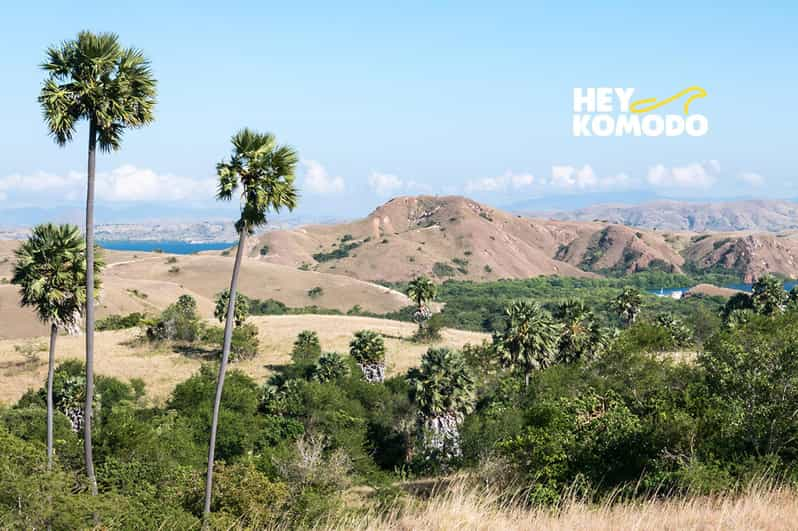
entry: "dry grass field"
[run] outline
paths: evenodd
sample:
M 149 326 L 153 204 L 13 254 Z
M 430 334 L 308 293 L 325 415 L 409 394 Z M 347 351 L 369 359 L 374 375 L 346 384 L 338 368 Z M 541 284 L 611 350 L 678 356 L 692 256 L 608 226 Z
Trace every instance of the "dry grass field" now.
M 790 489 L 761 486 L 739 495 L 725 495 L 713 497 L 693 497 L 600 505 L 571 501 L 556 510 L 528 510 L 515 505 L 498 503 L 494 496 L 481 490 L 456 487 L 449 491 L 426 500 L 414 499 L 405 507 L 362 515 L 331 524 L 326 528 L 332 530 L 365 530 L 386 531 L 425 530 L 511 531 L 532 530 L 567 531 L 572 530 L 595 531 L 703 531 L 707 530 L 771 531 L 794 530 L 798 525 L 798 493 Z
M 402 372 L 416 364 L 428 346 L 414 343 L 407 340 L 415 328 L 413 324 L 373 318 L 323 315 L 292 315 L 286 316 L 251 317 L 251 321 L 259 327 L 260 354 L 253 359 L 231 365 L 235 369 L 240 369 L 262 382 L 270 371 L 270 367 L 288 362 L 293 342 L 300 331 L 307 329 L 315 330 L 319 335 L 323 350 L 347 352 L 350 339 L 355 331 L 363 329 L 378 330 L 386 336 L 388 375 Z M 204 360 L 202 353 L 186 353 L 178 347 L 164 345 L 158 348 L 135 340 L 142 333 L 135 329 L 118 331 L 98 332 L 95 337 L 95 373 L 127 380 L 139 377 L 146 382 L 148 397 L 157 403 L 165 400 L 176 384 L 184 380 L 197 370 Z M 46 379 L 46 350 L 40 351 L 38 364 L 26 363 L 25 356 L 14 348 L 28 343 L 46 349 L 47 337 L 30 339 L 0 340 L 0 403 L 14 403 L 27 389 L 40 387 Z M 60 336 L 57 342 L 57 360 L 84 358 L 84 338 L 80 336 Z M 440 346 L 459 347 L 466 343 L 479 343 L 488 336 L 479 333 L 445 329 Z
M 173 255 L 157 253 L 103 251 L 107 265 L 103 275 L 103 287 L 97 307 L 98 318 L 113 314 L 126 314 L 132 312 L 157 313 L 183 294 L 194 295 L 203 317 L 212 317 L 214 295 L 228 287 L 233 262 L 231 257 L 207 255 Z M 377 313 L 385 313 L 405 306 L 411 303 L 403 294 L 375 284 L 339 275 L 299 270 L 295 268 L 246 258 L 242 266 L 240 291 L 248 296 L 261 299 L 276 299 L 291 307 L 316 306 L 346 311 L 358 304 L 365 310 Z M 38 321 L 33 311 L 19 307 L 18 287 L 3 282 L 11 278 L 14 260 L 13 252 L 21 242 L 0 241 L 0 339 L 12 339 L 45 335 L 49 328 Z M 307 292 L 314 287 L 322 288 L 321 295 L 311 297 Z

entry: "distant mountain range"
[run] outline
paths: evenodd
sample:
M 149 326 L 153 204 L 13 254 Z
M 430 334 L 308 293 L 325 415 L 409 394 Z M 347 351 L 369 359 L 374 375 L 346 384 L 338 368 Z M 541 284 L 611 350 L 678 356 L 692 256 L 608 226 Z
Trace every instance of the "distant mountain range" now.
M 600 204 L 572 210 L 547 211 L 519 208 L 513 209 L 532 216 L 551 219 L 575 221 L 599 221 L 649 229 L 676 231 L 751 231 L 774 232 L 798 229 L 798 203 L 787 200 L 746 200 L 726 202 L 699 203 L 668 200 L 658 200 L 635 205 L 621 204 Z
M 178 241 L 196 243 L 224 243 L 236 241 L 238 237 L 232 221 L 174 222 L 164 222 L 99 224 L 95 226 L 95 236 L 97 240 L 104 241 Z M 28 228 L 22 227 L 0 227 L 0 240 L 17 240 L 27 238 L 30 232 Z M 305 224 L 309 221 L 301 218 L 289 218 L 281 221 L 276 221 L 258 230 L 259 233 L 263 231 L 290 228 Z M 335 220 L 324 220 L 324 222 L 332 222 Z

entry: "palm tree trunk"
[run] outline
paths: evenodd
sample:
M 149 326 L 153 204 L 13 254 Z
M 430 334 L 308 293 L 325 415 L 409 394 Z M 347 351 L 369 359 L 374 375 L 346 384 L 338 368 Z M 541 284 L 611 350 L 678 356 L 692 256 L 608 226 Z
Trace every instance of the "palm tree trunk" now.
M 47 460 L 47 470 L 51 472 L 53 461 L 53 414 L 54 410 L 53 401 L 53 389 L 55 354 L 55 349 L 58 327 L 54 322 L 51 326 L 48 367 L 47 390 L 47 394 L 46 398 L 47 406 L 46 422 L 47 426 L 46 444 Z
M 93 116 L 90 121 L 87 188 L 86 217 L 85 235 L 86 239 L 86 317 L 85 328 L 86 362 L 86 395 L 84 411 L 84 450 L 86 471 L 92 495 L 97 495 L 97 485 L 93 461 L 92 438 L 92 416 L 94 380 L 93 376 L 94 330 L 95 321 L 94 310 L 94 193 L 95 177 L 97 128 Z
M 238 281 L 245 243 L 247 227 L 241 229 L 238 247 L 236 253 L 230 288 L 230 292 L 225 325 L 223 347 L 216 388 L 212 417 L 206 480 L 203 519 L 203 528 L 207 528 L 209 524 L 208 518 L 210 514 L 212 493 L 214 456 L 219 414 L 225 375 L 230 351 L 233 330 Z

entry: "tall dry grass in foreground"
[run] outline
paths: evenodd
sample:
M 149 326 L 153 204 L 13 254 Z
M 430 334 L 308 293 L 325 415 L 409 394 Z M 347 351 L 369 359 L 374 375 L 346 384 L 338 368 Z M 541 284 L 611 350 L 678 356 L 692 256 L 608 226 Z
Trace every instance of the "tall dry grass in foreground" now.
M 401 510 L 384 513 L 373 512 L 333 523 L 325 528 L 331 530 L 347 529 L 358 530 L 598 530 L 604 531 L 627 530 L 779 530 L 798 529 L 798 492 L 788 488 L 759 485 L 737 495 L 677 498 L 666 500 L 651 500 L 634 503 L 611 503 L 596 505 L 572 500 L 555 510 L 529 510 L 512 503 L 500 503 L 495 496 L 473 488 L 457 487 L 426 500 L 414 499 Z

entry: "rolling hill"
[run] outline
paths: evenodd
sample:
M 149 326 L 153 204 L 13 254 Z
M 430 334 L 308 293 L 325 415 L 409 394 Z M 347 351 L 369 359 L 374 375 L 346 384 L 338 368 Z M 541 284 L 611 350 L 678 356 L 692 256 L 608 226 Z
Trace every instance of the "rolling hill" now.
M 213 297 L 228 286 L 233 261 L 231 257 L 208 255 L 177 255 L 105 251 L 107 266 L 103 274 L 103 286 L 97 308 L 98 318 L 113 314 L 124 314 L 132 312 L 156 313 L 175 301 L 181 294 L 189 294 L 197 299 L 200 312 L 205 317 L 211 317 L 213 312 Z M 357 305 L 365 310 L 377 313 L 384 313 L 399 309 L 411 303 L 404 295 L 385 287 L 344 276 L 299 270 L 295 268 L 247 259 L 242 265 L 240 291 L 251 297 L 262 299 L 272 298 L 292 307 L 315 306 L 346 311 Z M 48 328 L 38 321 L 33 310 L 18 307 L 18 288 L 6 282 L 12 276 L 13 252 L 20 242 L 2 241 L 0 245 L 0 339 L 44 335 Z
M 657 233 L 644 233 L 617 225 L 532 219 L 508 213 L 459 196 L 397 197 L 379 207 L 366 218 L 350 223 L 335 225 L 312 225 L 290 230 L 271 231 L 261 235 L 249 250 L 250 255 L 266 262 L 376 281 L 403 281 L 420 274 L 430 275 L 440 280 L 452 278 L 480 281 L 504 278 L 524 278 L 540 275 L 587 276 L 608 270 L 633 271 L 658 266 L 679 272 L 684 259 Z
M 788 231 L 775 234 L 746 232 L 716 233 L 694 236 L 691 243 L 682 254 L 699 269 L 720 270 L 732 271 L 738 274 L 747 282 L 751 282 L 766 273 L 775 273 L 792 278 L 798 278 L 798 231 Z
M 673 272 L 698 271 L 730 272 L 749 282 L 768 272 L 795 278 L 798 274 L 798 230 L 771 232 L 748 231 L 720 232 L 644 229 L 610 221 L 580 221 L 531 218 L 502 211 L 459 196 L 418 196 L 393 198 L 361 220 L 337 225 L 310 225 L 290 230 L 276 230 L 262 234 L 251 243 L 249 255 L 263 262 L 375 281 L 404 281 L 423 273 L 441 282 L 449 278 L 477 281 L 545 275 L 582 276 L 629 273 L 646 270 Z M 664 227 L 767 226 L 772 228 L 798 225 L 798 206 L 788 202 L 749 201 L 715 205 L 700 216 L 684 205 L 686 220 L 655 224 Z M 660 216 L 666 216 L 680 203 L 662 202 Z M 653 216 L 660 202 L 644 208 Z M 633 224 L 636 220 L 621 216 L 618 221 Z

